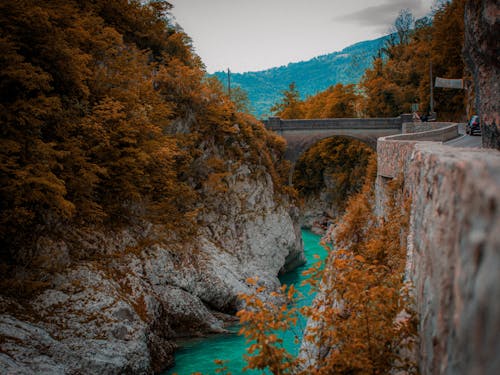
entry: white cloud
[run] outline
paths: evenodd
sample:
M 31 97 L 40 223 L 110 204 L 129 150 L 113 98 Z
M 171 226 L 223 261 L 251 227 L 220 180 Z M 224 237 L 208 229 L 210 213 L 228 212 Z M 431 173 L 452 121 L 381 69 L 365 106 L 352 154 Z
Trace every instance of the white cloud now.
M 336 22 L 355 24 L 366 27 L 373 27 L 387 31 L 394 22 L 400 11 L 406 9 L 410 9 L 414 16 L 418 18 L 429 12 L 428 2 L 425 3 L 420 0 L 386 0 L 384 3 L 368 6 L 350 13 L 337 16 L 333 19 Z

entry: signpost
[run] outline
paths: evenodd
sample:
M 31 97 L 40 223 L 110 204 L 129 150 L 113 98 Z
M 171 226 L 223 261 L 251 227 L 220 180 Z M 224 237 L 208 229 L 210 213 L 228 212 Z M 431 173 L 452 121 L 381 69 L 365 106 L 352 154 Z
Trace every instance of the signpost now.
M 450 79 L 438 77 L 436 77 L 435 86 L 436 87 L 446 88 L 457 89 L 464 89 L 464 84 L 463 79 Z

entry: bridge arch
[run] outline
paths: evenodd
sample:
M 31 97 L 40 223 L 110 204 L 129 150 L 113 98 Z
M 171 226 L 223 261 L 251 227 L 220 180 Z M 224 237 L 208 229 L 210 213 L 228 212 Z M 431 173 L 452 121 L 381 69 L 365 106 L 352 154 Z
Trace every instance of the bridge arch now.
M 263 121 L 267 129 L 275 131 L 283 137 L 287 142 L 287 148 L 285 152 L 285 158 L 292 163 L 289 176 L 289 184 L 292 185 L 293 181 L 293 175 L 295 168 L 295 164 L 301 155 L 316 143 L 324 139 L 336 136 L 342 136 L 355 139 L 367 144 L 376 151 L 377 138 L 401 133 L 403 121 L 409 120 L 403 115 L 395 118 L 372 118 L 368 119 L 352 118 L 308 119 L 282 119 L 278 117 L 271 117 L 267 120 Z
M 302 154 L 321 141 L 328 138 L 341 137 L 353 139 L 366 144 L 376 152 L 377 141 L 377 137 L 372 137 L 368 136 L 364 137 L 359 135 L 345 134 L 339 134 L 335 132 L 324 132 L 326 133 L 311 135 L 306 137 L 290 135 L 286 137 L 287 143 L 287 148 L 285 152 L 285 158 L 295 164 Z
M 267 129 L 275 131 L 283 137 L 287 142 L 287 148 L 285 152 L 285 158 L 294 164 L 298 159 L 302 153 L 321 140 L 335 136 L 343 136 L 356 139 L 369 145 L 371 148 L 376 149 L 377 138 L 401 133 L 403 120 L 408 121 L 402 116 L 394 118 L 373 118 L 369 119 L 347 118 L 317 119 L 281 119 L 278 117 L 271 117 L 264 122 Z

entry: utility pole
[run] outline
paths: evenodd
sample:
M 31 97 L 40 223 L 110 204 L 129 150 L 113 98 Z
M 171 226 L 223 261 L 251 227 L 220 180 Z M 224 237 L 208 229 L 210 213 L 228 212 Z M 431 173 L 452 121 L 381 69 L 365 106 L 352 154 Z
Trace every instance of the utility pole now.
M 433 92 L 433 79 L 432 64 L 432 60 L 430 60 L 430 113 L 431 115 L 434 113 L 434 109 Z
M 230 70 L 229 67 L 227 71 L 228 81 L 228 94 L 230 100 L 231 98 L 231 89 L 230 74 Z

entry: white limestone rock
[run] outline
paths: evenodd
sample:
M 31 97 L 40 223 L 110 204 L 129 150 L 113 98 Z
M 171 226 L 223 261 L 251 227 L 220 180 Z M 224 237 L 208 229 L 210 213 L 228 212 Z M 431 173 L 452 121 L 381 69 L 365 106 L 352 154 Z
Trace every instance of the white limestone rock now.
M 139 252 L 129 250 L 137 247 L 141 239 L 159 230 L 146 223 L 115 233 L 96 231 L 94 235 L 77 231 L 69 233 L 67 242 L 44 239 L 38 248 L 39 256 L 50 255 L 54 248 L 64 249 L 62 259 L 57 259 L 46 275 L 50 287 L 34 298 L 19 303 L 13 298 L 0 298 L 0 373 L 39 374 L 94 373 L 105 374 L 158 372 L 172 364 L 176 337 L 224 332 L 224 325 L 218 312 L 234 314 L 243 305 L 237 295 L 251 292 L 253 287 L 245 281 L 250 277 L 257 277 L 260 285 L 266 285 L 270 292 L 279 286 L 278 273 L 303 262 L 303 247 L 299 228 L 292 218 L 287 203 L 277 201 L 270 176 L 262 169 L 251 169 L 242 165 L 226 182 L 228 189 L 223 195 L 207 194 L 207 209 L 202 218 L 203 224 L 198 237 L 189 244 L 170 244 L 158 243 L 147 246 Z M 80 252 L 92 256 L 93 261 L 81 261 L 71 256 L 79 244 Z

